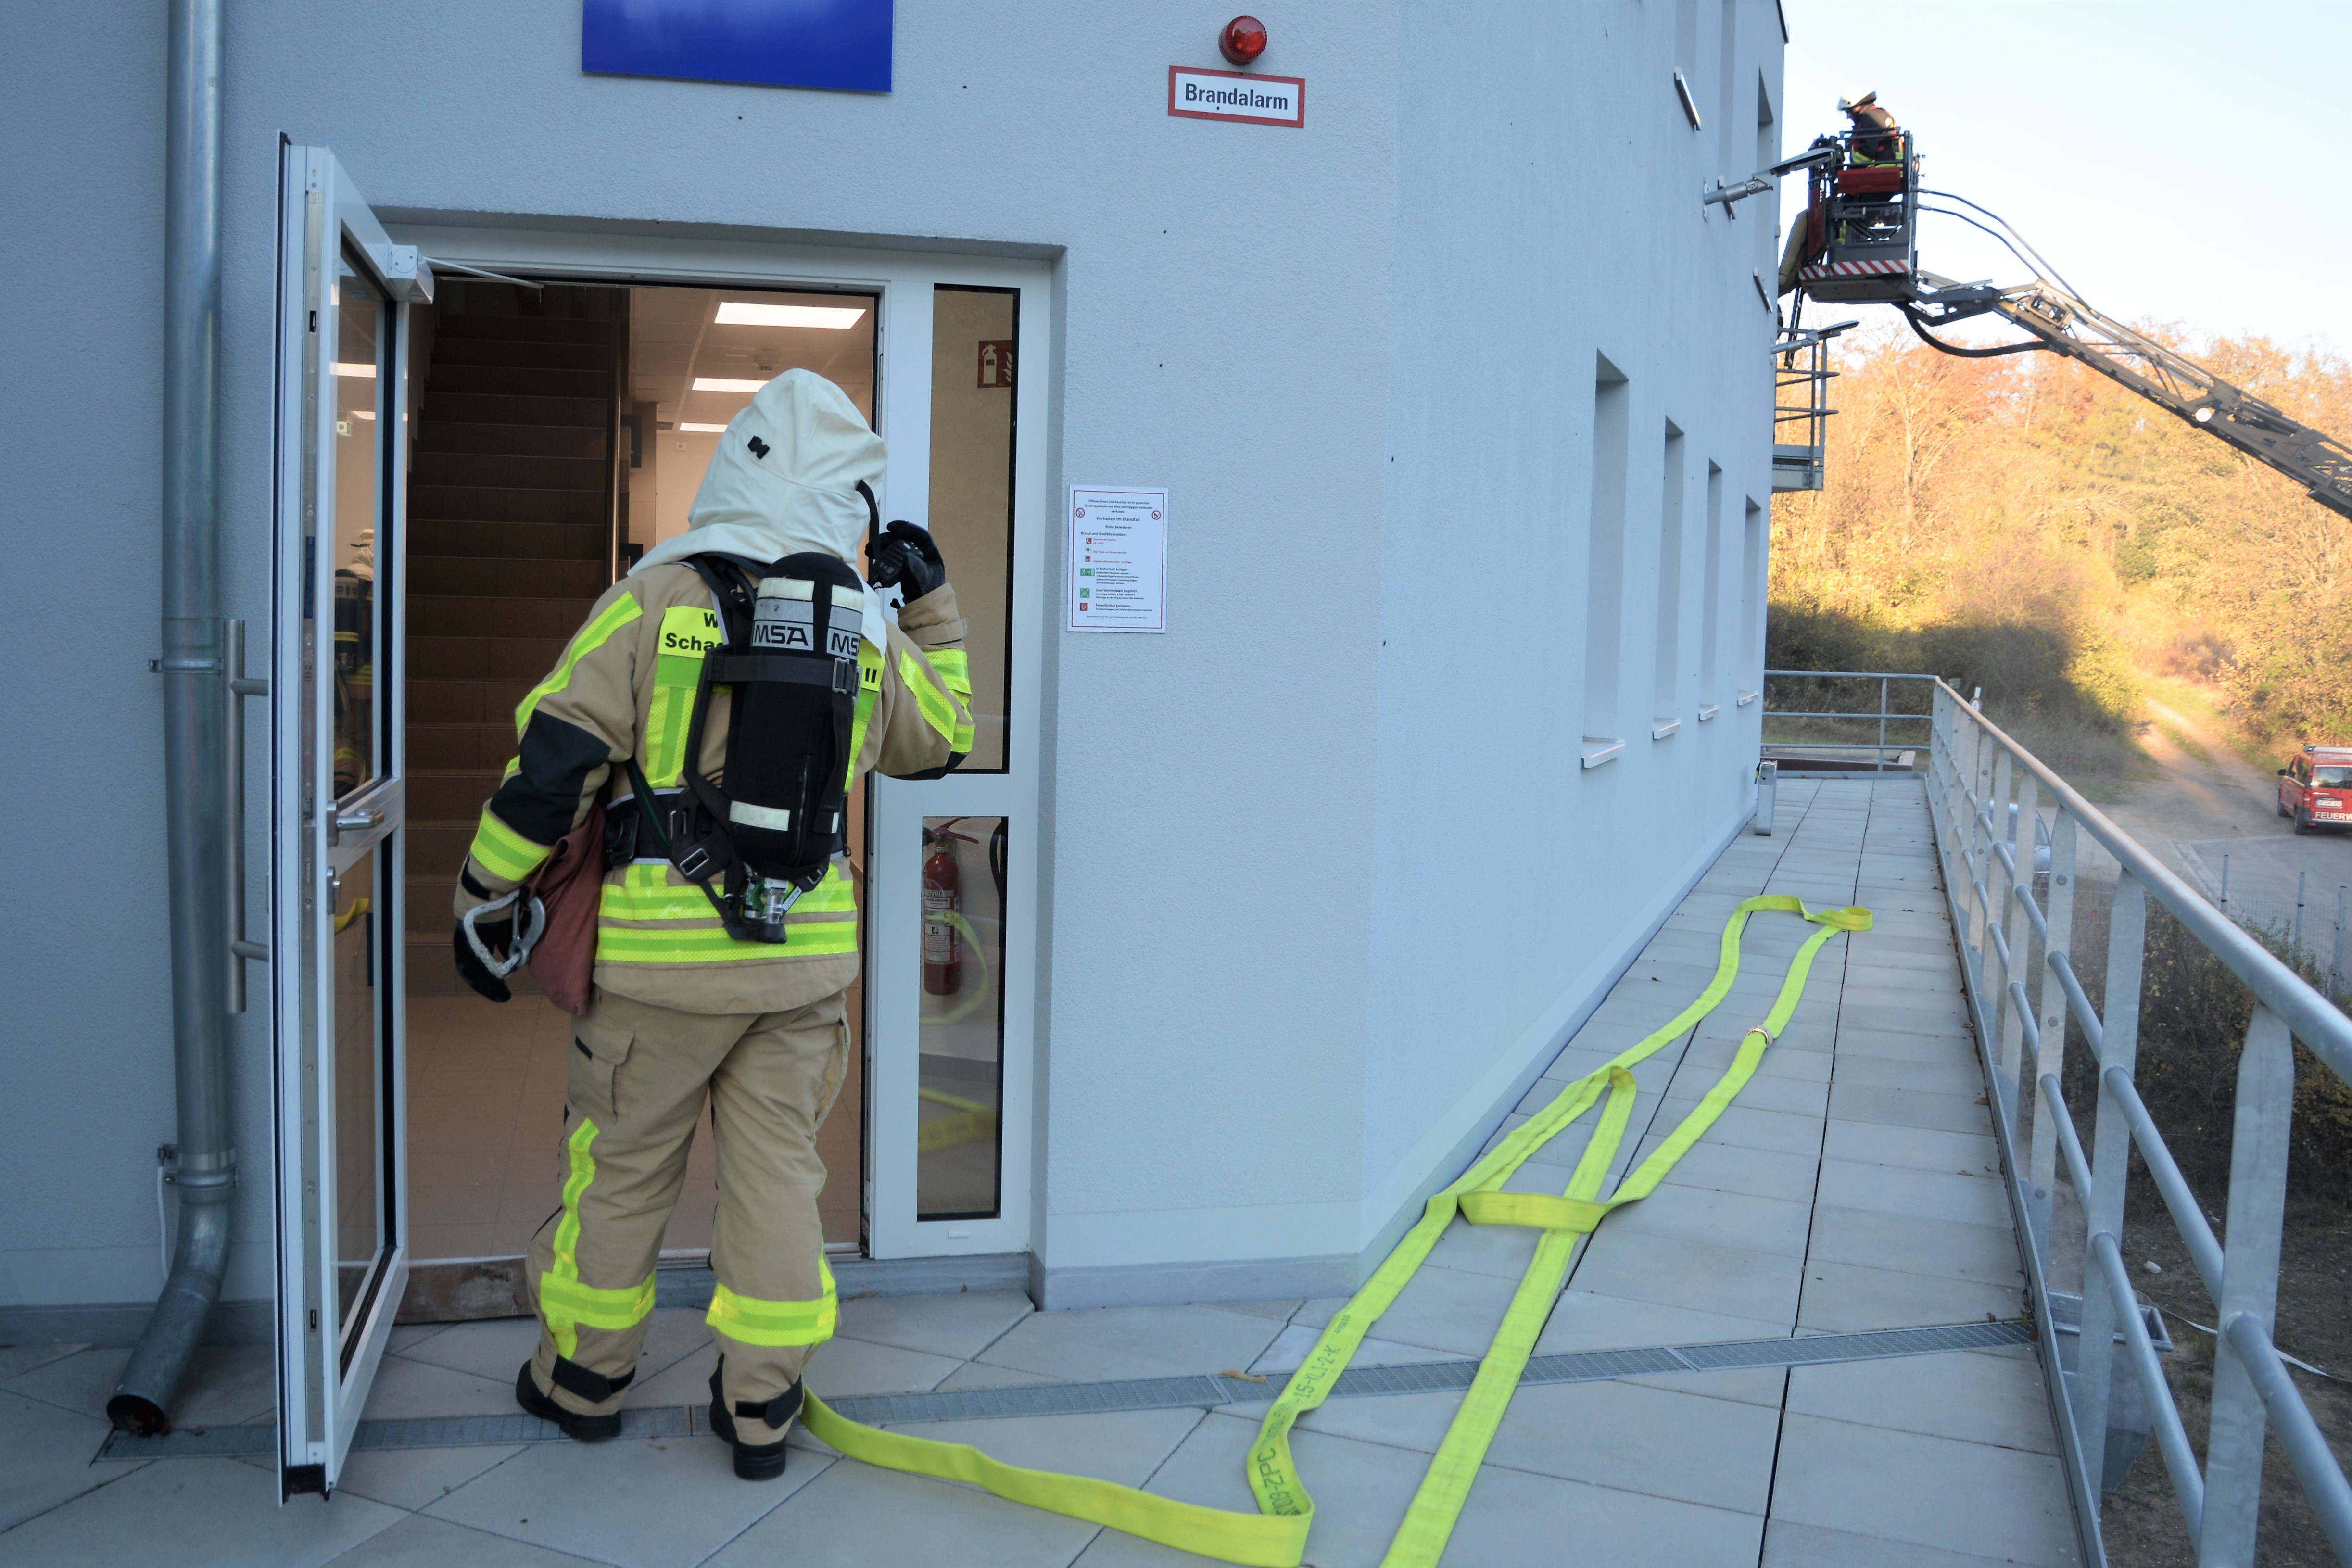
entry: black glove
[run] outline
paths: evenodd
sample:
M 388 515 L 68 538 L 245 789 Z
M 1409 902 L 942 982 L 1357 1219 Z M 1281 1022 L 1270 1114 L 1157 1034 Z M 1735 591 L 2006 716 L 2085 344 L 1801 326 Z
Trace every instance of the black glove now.
M 464 923 L 460 921 L 455 931 L 456 963 L 458 973 L 473 990 L 493 1003 L 507 1003 L 512 994 L 505 980 L 493 973 L 485 966 L 468 941 Z M 511 944 L 514 933 L 513 917 L 510 910 L 499 920 L 478 919 L 474 931 L 487 948 L 503 961 Z
M 869 581 L 876 588 L 901 587 L 903 602 L 911 603 L 940 587 L 947 580 L 943 561 L 937 545 L 925 529 L 903 521 L 891 521 L 882 537 L 868 543 Z

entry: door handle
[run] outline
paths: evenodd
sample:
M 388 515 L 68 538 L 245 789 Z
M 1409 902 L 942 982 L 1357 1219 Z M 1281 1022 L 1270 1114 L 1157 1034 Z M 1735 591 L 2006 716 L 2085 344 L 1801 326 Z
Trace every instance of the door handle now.
M 338 832 L 353 832 L 371 831 L 383 826 L 385 815 L 381 808 L 363 808 L 347 812 L 337 811 L 333 824 Z
M 227 850 L 227 1010 L 233 1014 L 244 1014 L 247 1004 L 246 963 L 270 961 L 268 945 L 248 940 L 246 931 L 245 837 L 244 833 L 245 698 L 269 695 L 268 679 L 248 676 L 245 671 L 246 622 L 229 617 L 222 621 L 226 706 L 224 730 L 225 785 L 223 795 Z

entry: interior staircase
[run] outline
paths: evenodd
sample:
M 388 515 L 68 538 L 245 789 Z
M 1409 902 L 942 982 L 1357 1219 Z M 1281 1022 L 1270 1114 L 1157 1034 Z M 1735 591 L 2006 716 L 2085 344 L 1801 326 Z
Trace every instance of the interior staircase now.
M 552 667 L 613 576 L 615 399 L 625 388 L 627 290 L 551 285 L 538 291 L 483 281 L 444 281 L 410 476 L 407 652 L 408 990 L 415 994 L 460 991 L 448 950 L 453 885 L 482 807 L 515 752 L 514 708 Z

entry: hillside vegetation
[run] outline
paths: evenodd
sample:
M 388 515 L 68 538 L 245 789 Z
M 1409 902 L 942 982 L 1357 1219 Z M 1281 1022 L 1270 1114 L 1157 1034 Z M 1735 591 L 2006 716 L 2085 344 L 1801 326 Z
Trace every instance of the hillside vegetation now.
M 1826 490 L 1776 497 L 1772 523 L 1767 663 L 1780 668 L 1930 670 L 1983 695 L 1987 713 L 2063 773 L 2110 778 L 2132 772 L 2142 678 L 2174 677 L 2205 687 L 2249 740 L 2269 750 L 2306 741 L 2352 741 L 2352 526 L 2278 475 L 2094 373 L 2045 353 L 1968 361 L 1929 350 L 1897 323 L 1845 349 L 1832 390 Z M 2220 374 L 2337 438 L 2352 439 L 2352 368 L 2335 357 L 2294 354 L 2262 339 L 2189 343 L 2166 336 Z

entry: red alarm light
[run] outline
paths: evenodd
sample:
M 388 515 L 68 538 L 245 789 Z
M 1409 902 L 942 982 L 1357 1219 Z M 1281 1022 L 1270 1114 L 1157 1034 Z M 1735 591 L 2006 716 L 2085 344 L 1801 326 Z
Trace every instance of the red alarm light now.
M 1262 54 L 1267 45 L 1267 31 L 1264 23 L 1255 16 L 1244 15 L 1234 18 L 1223 28 L 1219 37 L 1219 47 L 1223 58 L 1235 67 L 1247 67 Z

